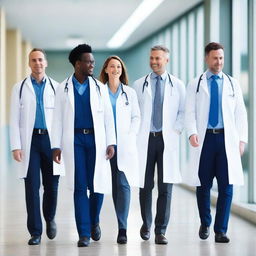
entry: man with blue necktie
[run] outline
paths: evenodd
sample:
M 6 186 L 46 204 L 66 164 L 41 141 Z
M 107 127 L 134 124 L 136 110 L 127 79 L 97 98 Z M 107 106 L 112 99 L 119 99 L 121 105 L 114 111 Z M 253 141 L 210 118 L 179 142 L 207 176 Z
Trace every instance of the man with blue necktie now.
M 24 179 L 25 187 L 25 194 L 27 214 L 27 227 L 31 237 L 28 242 L 29 245 L 39 245 L 41 241 L 41 236 L 43 231 L 43 227 L 40 208 L 40 187 L 42 178 L 43 192 L 42 212 L 46 223 L 46 233 L 49 239 L 54 239 L 57 233 L 57 227 L 55 221 L 55 216 L 57 204 L 57 200 L 59 177 L 60 172 L 53 171 L 53 166 L 51 146 L 52 141 L 51 130 L 53 119 L 52 117 L 55 103 L 55 92 L 58 86 L 58 83 L 46 75 L 45 70 L 48 64 L 44 50 L 39 48 L 33 48 L 29 54 L 29 66 L 31 70 L 31 74 L 22 81 L 19 82 L 13 87 L 11 99 L 10 122 L 10 144 L 15 164 L 15 168 L 18 172 L 20 178 Z
M 237 81 L 230 76 L 222 72 L 224 64 L 224 49 L 221 44 L 212 42 L 205 47 L 205 60 L 208 67 L 207 71 L 190 82 L 187 88 L 185 122 L 190 143 L 190 158 L 187 175 L 185 175 L 188 184 L 197 186 L 196 194 L 201 224 L 199 230 L 199 237 L 204 240 L 208 238 L 210 232 L 209 228 L 211 223 L 210 202 L 210 192 L 214 178 L 216 178 L 218 186 L 218 195 L 214 227 L 215 237 L 215 242 L 220 243 L 227 243 L 230 241 L 226 234 L 227 230 L 233 193 L 233 185 L 243 185 L 243 171 L 241 162 L 241 158 L 248 135 L 247 115 L 241 89 Z

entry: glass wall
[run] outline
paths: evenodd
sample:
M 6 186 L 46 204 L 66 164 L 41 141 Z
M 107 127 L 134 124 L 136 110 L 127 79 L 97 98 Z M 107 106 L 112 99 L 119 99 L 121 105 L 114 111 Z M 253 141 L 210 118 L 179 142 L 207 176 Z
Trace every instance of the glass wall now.
M 232 4 L 232 13 L 233 21 L 232 19 L 233 26 L 232 33 L 232 59 L 233 57 L 232 66 L 232 76 L 236 78 L 239 82 L 242 90 L 244 99 L 248 113 L 249 107 L 249 83 L 248 76 L 249 78 L 248 65 L 248 4 L 248 0 L 234 0 Z M 249 188 L 248 186 L 249 156 L 248 150 L 246 150 L 242 158 L 243 166 L 244 170 L 245 184 L 243 187 L 235 187 L 234 199 L 235 201 L 248 202 L 248 192 Z

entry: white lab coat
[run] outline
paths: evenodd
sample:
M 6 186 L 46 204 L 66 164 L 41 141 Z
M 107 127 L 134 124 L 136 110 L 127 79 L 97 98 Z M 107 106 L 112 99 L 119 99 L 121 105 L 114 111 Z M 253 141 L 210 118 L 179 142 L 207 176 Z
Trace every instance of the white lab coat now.
M 106 160 L 106 152 L 107 146 L 116 144 L 114 122 L 111 105 L 106 86 L 98 81 L 97 82 L 100 88 L 100 94 L 92 77 L 89 77 L 90 95 L 90 102 L 94 126 L 94 130 L 96 150 L 96 158 L 94 176 L 94 192 L 103 193 L 111 193 L 111 172 L 109 160 Z M 56 93 L 56 105 L 54 113 L 54 121 L 52 129 L 52 135 L 53 139 L 52 144 L 52 148 L 60 148 L 62 152 L 62 161 L 64 161 L 65 170 L 68 183 L 68 186 L 73 189 L 74 187 L 74 123 L 74 108 L 75 110 L 72 76 L 68 79 L 67 90 L 66 92 L 65 89 L 67 79 L 65 79 L 59 87 Z
M 23 157 L 22 162 L 15 162 L 15 168 L 17 168 L 19 178 L 26 178 L 27 174 L 30 156 L 31 140 L 35 122 L 36 110 L 36 97 L 34 89 L 31 80 L 30 76 L 28 76 L 25 81 L 23 85 L 21 99 L 20 98 L 20 93 L 22 81 L 14 85 L 12 92 L 11 98 L 10 119 L 10 140 L 11 150 L 20 149 L 23 151 Z M 43 97 L 46 126 L 50 137 L 50 143 L 52 140 L 51 134 L 52 118 L 55 101 L 55 95 L 49 81 L 49 78 L 46 76 L 47 81 L 46 82 Z M 53 86 L 56 92 L 58 83 L 52 79 L 51 79 Z M 59 173 L 54 173 L 54 175 L 59 175 Z
M 164 143 L 163 164 L 163 183 L 177 183 L 181 182 L 181 177 L 179 165 L 179 136 L 183 129 L 184 121 L 185 88 L 183 82 L 170 74 L 173 85 L 173 88 L 167 76 L 164 93 L 163 110 L 163 123 L 162 130 Z M 147 79 L 149 85 L 144 87 L 144 92 L 142 92 L 145 79 L 145 76 L 135 81 L 134 85 L 138 98 L 141 114 L 141 123 L 139 132 L 137 138 L 137 144 L 139 152 L 140 183 L 140 187 L 144 187 L 145 175 L 147 159 L 148 144 L 150 129 L 152 110 L 152 96 L 150 80 L 150 73 Z
M 240 154 L 239 149 L 239 141 L 247 142 L 248 136 L 248 129 L 246 108 L 245 107 L 241 90 L 238 82 L 234 78 L 230 77 L 233 84 L 234 92 L 228 78 L 224 73 L 223 76 L 222 109 L 223 115 L 225 144 L 228 166 L 229 184 L 243 185 L 244 180 Z M 184 178 L 185 183 L 194 186 L 200 186 L 200 181 L 198 175 L 199 165 L 201 152 L 203 145 L 209 117 L 210 97 L 207 82 L 206 73 L 203 73 L 198 93 L 197 89 L 199 77 L 196 78 L 189 83 L 187 89 L 185 119 L 185 124 L 187 131 L 188 137 L 194 134 L 198 134 L 200 147 L 192 147 L 190 144 L 190 157 L 188 166 L 185 171 Z
M 124 172 L 128 181 L 129 185 L 139 187 L 139 173 L 138 156 L 138 152 L 136 142 L 136 137 L 139 129 L 140 123 L 140 112 L 137 97 L 135 90 L 130 87 L 123 85 L 123 90 L 127 95 L 129 105 L 125 105 L 127 101 L 124 93 L 120 92 L 116 102 L 116 126 L 117 148 L 117 165 L 119 170 Z

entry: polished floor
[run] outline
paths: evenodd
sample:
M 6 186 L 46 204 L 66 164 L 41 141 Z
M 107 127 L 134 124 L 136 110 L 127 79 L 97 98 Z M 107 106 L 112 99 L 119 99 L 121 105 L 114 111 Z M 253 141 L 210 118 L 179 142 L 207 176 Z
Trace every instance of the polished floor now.
M 20 180 L 16 179 L 15 172 L 12 168 L 4 168 L 1 164 L 0 183 L 0 256 L 30 256 L 35 255 L 58 256 L 112 256 L 116 255 L 125 256 L 174 256 L 179 255 L 206 256 L 225 255 L 236 256 L 256 256 L 256 227 L 250 223 L 246 222 L 235 216 L 231 216 L 228 235 L 232 241 L 228 244 L 215 244 L 213 231 L 207 241 L 203 241 L 198 238 L 198 232 L 199 222 L 194 193 L 189 192 L 178 186 L 174 187 L 173 194 L 171 218 L 166 236 L 169 241 L 169 245 L 154 245 L 154 236 L 151 237 L 150 241 L 142 241 L 139 235 L 139 230 L 141 225 L 141 221 L 138 200 L 138 190 L 134 189 L 132 193 L 132 200 L 129 218 L 128 235 L 128 241 L 127 245 L 119 245 L 116 243 L 117 227 L 112 200 L 109 195 L 105 197 L 101 218 L 102 239 L 98 242 L 92 242 L 88 248 L 79 248 L 75 245 L 78 239 L 74 220 L 73 203 L 72 193 L 65 188 L 65 182 L 62 178 L 60 185 L 58 206 L 56 220 L 58 227 L 58 232 L 57 237 L 53 240 L 49 240 L 44 233 L 42 237 L 41 245 L 37 246 L 28 246 L 27 242 L 29 235 L 26 229 L 26 216 L 24 196 L 24 183 Z M 157 192 L 154 190 L 155 197 Z

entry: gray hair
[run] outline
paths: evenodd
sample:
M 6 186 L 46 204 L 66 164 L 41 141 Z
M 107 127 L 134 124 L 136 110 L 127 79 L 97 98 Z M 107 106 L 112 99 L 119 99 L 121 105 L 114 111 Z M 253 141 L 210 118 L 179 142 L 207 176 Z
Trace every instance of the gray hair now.
M 168 48 L 162 45 L 156 45 L 152 47 L 151 46 L 151 51 L 161 50 L 161 51 L 165 52 L 168 58 L 169 58 L 169 56 L 170 52 Z

